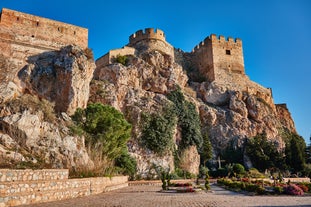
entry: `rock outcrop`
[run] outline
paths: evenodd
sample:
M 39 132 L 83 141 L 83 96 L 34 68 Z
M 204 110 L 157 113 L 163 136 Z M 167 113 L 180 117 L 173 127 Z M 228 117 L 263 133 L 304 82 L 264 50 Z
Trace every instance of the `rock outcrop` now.
M 94 73 L 94 80 L 91 84 L 91 102 L 99 102 L 111 105 L 122 111 L 133 125 L 133 136 L 129 145 L 129 150 L 138 162 L 138 172 L 142 175 L 147 175 L 152 167 L 158 165 L 167 169 L 175 168 L 171 152 L 161 157 L 140 145 L 141 127 L 141 114 L 159 112 L 166 105 L 170 103 L 166 96 L 170 91 L 175 90 L 178 85 L 188 100 L 195 104 L 201 120 L 202 130 L 208 135 L 213 147 L 213 159 L 215 159 L 230 145 L 235 148 L 243 148 L 246 140 L 259 134 L 266 133 L 268 138 L 277 143 L 280 150 L 285 146 L 282 136 L 283 128 L 295 133 L 295 126 L 286 107 L 276 106 L 273 102 L 271 90 L 251 81 L 244 73 L 224 70 L 215 71 L 221 75 L 213 80 L 202 77 L 195 67 L 198 65 L 192 63 L 193 53 L 189 54 L 176 49 L 172 52 L 170 44 L 163 43 L 163 39 L 158 40 L 154 39 L 145 39 L 135 42 L 131 42 L 126 49 L 120 49 L 127 58 L 127 63 L 123 65 L 114 61 L 113 57 L 103 57 L 97 61 L 97 67 Z M 197 148 L 192 146 L 180 156 L 179 165 L 186 171 L 196 174 L 200 163 Z M 180 142 L 180 129 L 176 126 L 174 139 L 176 148 L 178 149 L 178 139 Z M 132 52 L 128 55 L 124 54 L 127 50 Z M 251 162 L 246 162 L 247 166 L 251 166 Z
M 261 133 L 266 133 L 268 138 L 278 144 L 279 150 L 284 147 L 282 131 L 296 132 L 294 124 L 286 105 L 274 105 L 271 90 L 254 83 L 245 75 L 241 40 L 218 38 L 213 34 L 197 46 L 193 52 L 187 53 L 176 49 L 165 41 L 164 33 L 159 30 L 146 29 L 145 33 L 141 30 L 131 36 L 129 44 L 125 48 L 115 50 L 97 61 L 96 69 L 92 56 L 88 50 L 83 50 L 76 46 L 70 45 L 58 50 L 40 51 L 33 47 L 31 56 L 22 52 L 26 49 L 13 51 L 15 56 L 10 57 L 11 50 L 4 50 L 0 57 L 0 160 L 5 160 L 7 164 L 26 163 L 44 163 L 54 168 L 68 168 L 75 169 L 94 166 L 85 148 L 84 138 L 72 135 L 69 129 L 71 122 L 70 116 L 79 108 L 85 108 L 88 102 L 98 102 L 110 105 L 121 111 L 132 125 L 132 136 L 128 144 L 129 153 L 137 160 L 138 173 L 144 178 L 155 178 L 159 168 L 172 172 L 176 167 L 197 175 L 200 163 L 200 149 L 195 144 L 181 147 L 182 129 L 176 123 L 172 130 L 172 144 L 164 154 L 155 153 L 142 144 L 143 114 L 159 114 L 173 104 L 167 95 L 178 88 L 182 91 L 187 101 L 193 103 L 200 117 L 201 129 L 210 140 L 213 147 L 213 159 L 217 157 L 230 145 L 236 148 L 243 147 L 246 140 Z M 0 28 L 0 36 L 13 35 L 8 29 Z M 117 58 L 118 50 L 122 55 L 121 60 Z M 251 166 L 250 161 L 246 161 L 247 166 Z M 218 52 L 213 53 L 212 49 Z
M 16 77 L 11 77 L 4 74 L 11 66 L 17 67 L 14 63 L 4 57 L 2 59 L 1 74 L 4 73 L 0 88 L 3 89 L 0 93 L 0 156 L 3 158 L 0 164 L 4 166 L 17 166 L 23 163 L 40 167 L 67 168 L 74 170 L 88 168 L 92 168 L 93 163 L 88 154 L 85 147 L 84 138 L 73 135 L 68 127 L 72 124 L 69 115 L 73 114 L 78 107 L 85 108 L 87 104 L 89 96 L 89 85 L 92 78 L 95 65 L 93 58 L 83 50 L 76 46 L 70 45 L 58 51 L 45 52 L 29 57 L 25 66 L 16 73 Z
M 89 97 L 89 85 L 92 78 L 95 67 L 93 59 L 87 57 L 83 50 L 76 46 L 69 45 L 63 48 L 59 51 L 46 52 L 29 58 L 28 60 L 29 64 L 24 67 L 19 73 L 20 78 L 24 84 L 24 90 L 30 93 L 46 99 L 55 104 L 55 110 L 58 112 L 65 112 L 71 115 L 74 113 L 77 108 L 85 108 Z
M 63 120 L 57 120 L 58 124 L 54 124 L 45 120 L 44 119 L 44 115 L 42 111 L 33 112 L 26 110 L 21 113 L 8 114 L 0 120 L 0 142 L 1 156 L 8 164 L 12 163 L 17 165 L 23 162 L 26 163 L 26 162 L 34 164 L 41 164 L 41 167 L 64 168 L 74 169 L 86 167 L 92 165 L 92 163 L 85 149 L 83 137 L 73 136 L 69 135 L 69 130 L 65 125 Z

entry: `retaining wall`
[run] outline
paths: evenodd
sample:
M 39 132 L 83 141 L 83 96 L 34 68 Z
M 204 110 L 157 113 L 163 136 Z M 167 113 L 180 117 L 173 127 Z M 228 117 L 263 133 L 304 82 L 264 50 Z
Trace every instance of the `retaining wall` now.
M 91 195 L 109 191 L 128 186 L 128 177 L 124 176 L 119 176 L 110 178 L 106 177 L 87 178 L 79 179 L 68 179 L 68 169 L 57 169 L 49 170 L 51 169 L 37 170 L 18 170 L 0 169 L 0 207 L 23 205 L 24 204 L 30 204 L 53 201 Z

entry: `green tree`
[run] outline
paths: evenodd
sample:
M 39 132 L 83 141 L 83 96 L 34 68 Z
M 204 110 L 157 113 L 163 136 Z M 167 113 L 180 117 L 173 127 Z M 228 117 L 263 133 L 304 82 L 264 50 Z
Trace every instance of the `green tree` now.
M 171 107 L 166 107 L 163 111 L 162 113 L 146 114 L 142 114 L 142 137 L 141 135 L 142 144 L 152 151 L 157 153 L 161 155 L 167 151 L 172 146 L 173 142 L 173 131 L 174 127 L 176 124 L 176 117 L 174 113 L 172 111 Z
M 212 146 L 209 138 L 207 133 L 204 133 L 203 136 L 203 142 L 200 152 L 201 159 L 203 163 L 203 166 L 206 166 L 207 161 L 212 158 Z
M 249 139 L 246 143 L 246 152 L 255 167 L 261 171 L 263 171 L 266 169 L 274 168 L 283 169 L 285 168 L 285 165 L 282 152 L 278 152 L 277 148 L 277 144 L 273 142 L 267 140 L 267 137 L 265 133 L 261 134 L 258 134 L 258 135 L 254 137 Z
M 107 157 L 110 161 L 115 161 L 118 166 L 126 168 L 124 170 L 132 174 L 133 170 L 136 166 L 135 162 L 129 158 L 127 147 L 127 141 L 129 140 L 131 133 L 131 126 L 124 118 L 123 114 L 118 111 L 114 108 L 107 105 L 103 105 L 99 103 L 95 103 L 87 106 L 85 110 L 81 109 L 77 109 L 75 113 L 72 118 L 76 126 L 75 131 L 85 135 L 87 144 L 94 150 L 100 148 L 102 157 Z
M 285 150 L 286 158 L 286 163 L 290 168 L 295 173 L 303 171 L 304 168 L 306 163 L 306 153 L 305 155 L 306 145 L 304 139 L 300 136 L 294 133 L 287 133 L 285 140 L 286 144 Z
M 227 147 L 226 148 L 226 149 L 221 152 L 222 158 L 222 159 L 226 161 L 224 162 L 228 164 L 237 163 L 243 163 L 243 153 L 244 149 L 241 147 L 236 146 L 232 140 Z
M 194 145 L 195 145 L 200 149 L 202 145 L 203 141 L 202 135 L 201 132 L 201 128 L 200 119 L 194 104 L 186 100 L 180 88 L 176 90 L 171 92 L 167 95 L 168 99 L 172 101 L 174 105 L 173 109 L 178 119 L 178 125 L 181 129 L 182 138 L 180 143 L 179 145 L 180 149 L 183 149 L 189 146 Z
M 305 151 L 306 153 L 306 163 L 311 164 L 311 134 L 309 140 L 309 145 L 307 146 Z
M 137 163 L 135 159 L 129 155 L 128 151 L 124 150 L 120 156 L 115 160 L 115 165 L 120 168 L 120 173 L 131 176 L 130 177 L 130 179 L 133 179 L 135 174 L 137 170 Z

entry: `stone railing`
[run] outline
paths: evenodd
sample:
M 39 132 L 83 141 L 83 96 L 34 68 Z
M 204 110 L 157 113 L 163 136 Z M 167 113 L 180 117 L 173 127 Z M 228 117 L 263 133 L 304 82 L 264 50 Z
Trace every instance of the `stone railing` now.
M 53 201 L 91 195 L 109 191 L 128 186 L 128 177 L 124 176 L 119 176 L 110 178 L 106 177 L 87 178 L 79 179 L 68 179 L 68 169 L 57 169 L 49 170 L 51 169 L 37 170 L 18 170 L 0 169 L 0 207 L 23 205 L 24 204 L 30 204 Z

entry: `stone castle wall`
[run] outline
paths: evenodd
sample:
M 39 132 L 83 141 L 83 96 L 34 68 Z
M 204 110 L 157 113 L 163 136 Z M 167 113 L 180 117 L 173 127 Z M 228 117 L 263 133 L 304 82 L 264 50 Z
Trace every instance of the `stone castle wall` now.
M 112 63 L 114 58 L 115 58 L 119 55 L 121 56 L 130 55 L 134 55 L 135 53 L 135 48 L 124 46 L 123 48 L 111 50 L 108 53 L 96 60 L 96 65 L 97 67 L 101 67 Z
M 10 59 L 18 68 L 23 66 L 28 57 L 52 50 L 58 50 L 62 47 L 71 44 L 79 45 L 83 49 L 88 48 L 88 29 L 64 23 L 24 13 L 3 8 L 1 13 L 0 22 L 0 47 L 2 54 Z
M 15 11 L 3 8 L 2 10 L 0 22 L 0 27 L 5 27 L 11 30 L 14 34 L 14 39 L 10 41 L 14 41 L 21 44 L 27 44 L 44 48 L 51 49 L 58 49 L 66 45 L 73 44 L 77 45 L 84 49 L 88 47 L 88 29 L 64 23 L 44 18 Z
M 110 178 L 106 177 L 100 177 L 77 179 L 68 179 L 68 169 L 62 169 L 30 170 L 20 170 L 0 169 L 0 207 L 13 206 L 46 202 L 91 195 L 109 191 L 128 186 L 128 177 L 124 176 L 119 176 Z

